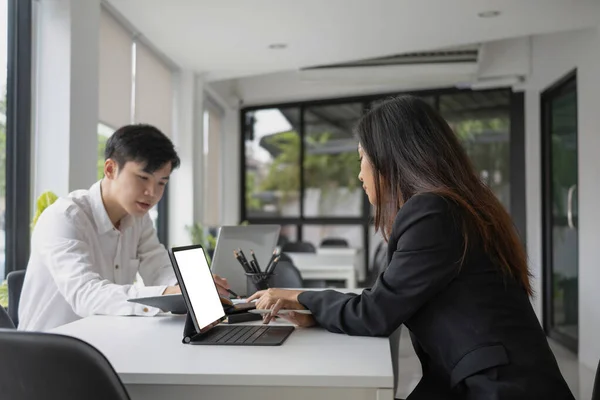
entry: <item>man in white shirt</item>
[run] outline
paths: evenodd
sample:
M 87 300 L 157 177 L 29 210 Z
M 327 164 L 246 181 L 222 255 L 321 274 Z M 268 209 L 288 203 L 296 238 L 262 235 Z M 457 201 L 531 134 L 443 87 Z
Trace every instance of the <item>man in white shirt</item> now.
M 180 160 L 171 141 L 159 130 L 149 125 L 128 125 L 117 130 L 107 141 L 105 153 L 104 178 L 87 190 L 79 190 L 60 198 L 43 212 L 34 229 L 32 237 L 32 248 L 19 305 L 19 329 L 44 331 L 94 314 L 154 316 L 160 309 L 126 301 L 131 298 L 180 293 L 167 251 L 159 241 L 148 212 L 161 198 L 172 171 L 179 166 Z M 225 280 L 215 276 L 218 289 L 226 297 L 229 286 Z M 138 271 L 145 286 L 133 285 Z

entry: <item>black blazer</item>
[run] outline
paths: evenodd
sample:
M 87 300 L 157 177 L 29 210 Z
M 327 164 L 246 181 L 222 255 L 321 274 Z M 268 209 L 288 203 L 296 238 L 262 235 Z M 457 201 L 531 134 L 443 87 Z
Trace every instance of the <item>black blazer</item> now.
M 501 271 L 477 243 L 470 243 L 464 263 L 460 266 L 464 248 L 458 207 L 452 201 L 433 194 L 422 194 L 410 198 L 397 214 L 388 244 L 388 267 L 379 277 L 371 289 L 364 290 L 361 295 L 345 294 L 334 291 L 306 291 L 299 295 L 299 302 L 312 312 L 319 325 L 332 332 L 366 336 L 388 336 L 403 323 L 410 330 L 412 342 L 423 368 L 423 378 L 408 399 L 574 399 L 560 372 L 525 290 L 517 281 Z

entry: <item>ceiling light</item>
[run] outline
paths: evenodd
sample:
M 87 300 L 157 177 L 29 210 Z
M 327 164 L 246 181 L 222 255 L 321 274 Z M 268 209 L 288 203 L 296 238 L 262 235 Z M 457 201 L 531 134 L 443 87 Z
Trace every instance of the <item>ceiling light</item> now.
M 270 45 L 267 47 L 270 49 L 276 50 L 279 50 L 287 48 L 287 44 L 283 43 L 275 43 Z
M 478 13 L 478 16 L 482 18 L 493 18 L 498 16 L 502 13 L 501 12 L 496 10 L 492 10 L 490 11 L 486 11 Z

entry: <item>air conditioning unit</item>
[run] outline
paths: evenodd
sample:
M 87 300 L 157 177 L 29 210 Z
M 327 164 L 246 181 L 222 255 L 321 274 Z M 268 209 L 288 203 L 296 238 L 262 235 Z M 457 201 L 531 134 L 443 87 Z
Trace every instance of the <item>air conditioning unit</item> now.
M 409 81 L 426 81 L 430 79 L 434 81 L 449 77 L 474 77 L 477 71 L 478 53 L 478 48 L 473 46 L 458 49 L 412 53 L 391 56 L 350 62 L 305 68 L 300 70 L 300 79 L 304 81 L 323 82 L 334 82 L 358 84 L 390 84 Z

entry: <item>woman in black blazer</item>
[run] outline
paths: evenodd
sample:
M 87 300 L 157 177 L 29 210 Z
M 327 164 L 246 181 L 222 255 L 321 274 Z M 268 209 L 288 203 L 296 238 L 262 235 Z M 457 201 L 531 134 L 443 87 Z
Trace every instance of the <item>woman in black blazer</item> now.
M 319 325 L 332 332 L 369 336 L 388 336 L 403 323 L 408 327 L 415 350 L 422 364 L 423 377 L 408 399 L 574 399 L 561 374 L 530 302 L 532 291 L 525 252 L 508 214 L 492 192 L 478 178 L 466 154 L 449 126 L 433 108 L 416 97 L 402 96 L 383 103 L 366 114 L 357 125 L 361 170 L 359 177 L 371 203 L 376 207 L 375 225 L 388 242 L 388 266 L 373 286 L 359 295 L 345 294 L 334 291 L 303 291 L 272 289 L 256 293 L 251 299 L 258 299 L 257 308 L 274 310 L 264 321 L 269 322 L 280 308 L 311 310 L 312 315 L 290 314 L 288 319 L 301 326 Z

